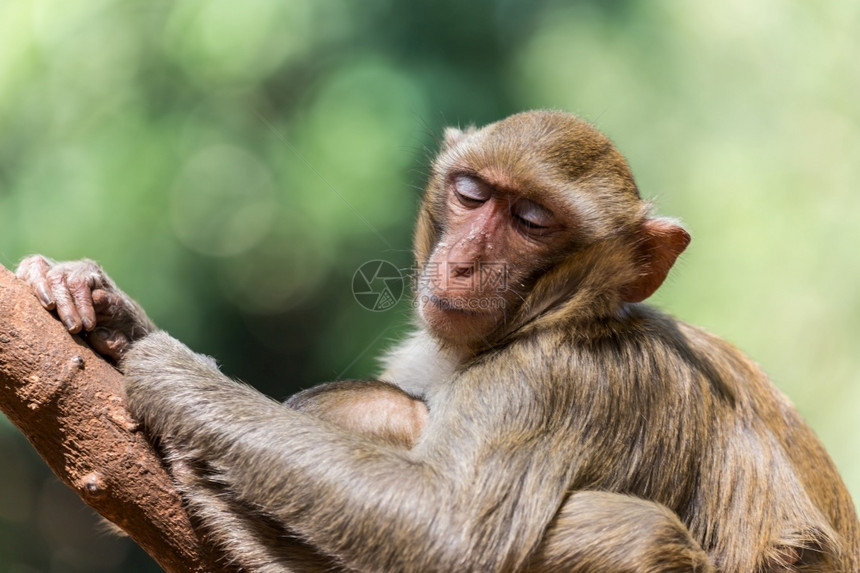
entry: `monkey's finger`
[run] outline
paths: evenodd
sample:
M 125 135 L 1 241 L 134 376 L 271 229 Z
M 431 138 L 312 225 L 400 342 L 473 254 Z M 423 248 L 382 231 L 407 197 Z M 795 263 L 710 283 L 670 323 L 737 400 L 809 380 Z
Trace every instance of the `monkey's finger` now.
M 109 358 L 116 362 L 120 359 L 130 344 L 129 340 L 125 335 L 118 331 L 106 328 L 97 328 L 89 334 L 87 339 L 91 347 L 99 354 Z
M 44 308 L 52 311 L 56 306 L 46 277 L 48 272 L 55 263 L 40 255 L 35 255 L 25 258 L 21 262 L 16 270 L 16 276 L 30 285 L 37 298 Z
M 81 318 L 71 294 L 63 273 L 56 272 L 56 267 L 47 273 L 47 280 L 50 290 L 53 301 L 54 300 L 58 316 L 70 333 L 76 333 L 80 331 L 82 326 Z
M 92 291 L 92 300 L 97 319 L 100 322 L 111 319 L 116 318 L 123 308 L 124 299 L 118 294 L 110 290 L 103 288 L 97 288 Z
M 67 276 L 66 281 L 72 301 L 79 316 L 82 327 L 87 331 L 91 331 L 96 325 L 96 312 L 93 305 L 92 288 L 92 280 L 73 273 Z

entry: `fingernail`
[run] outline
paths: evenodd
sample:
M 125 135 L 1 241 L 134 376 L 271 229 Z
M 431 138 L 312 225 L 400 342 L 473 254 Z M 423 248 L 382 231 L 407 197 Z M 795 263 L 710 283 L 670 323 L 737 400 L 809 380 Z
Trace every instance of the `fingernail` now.
M 78 330 L 78 326 L 74 320 L 70 318 L 69 318 L 64 321 L 64 323 L 68 331 L 72 333 L 76 332 Z
M 44 287 L 43 285 L 38 288 L 38 297 L 43 306 L 47 308 L 51 307 L 54 303 L 50 295 Z
M 91 319 L 87 317 L 83 317 L 82 319 L 83 327 L 86 331 L 90 331 L 94 329 L 95 324 Z

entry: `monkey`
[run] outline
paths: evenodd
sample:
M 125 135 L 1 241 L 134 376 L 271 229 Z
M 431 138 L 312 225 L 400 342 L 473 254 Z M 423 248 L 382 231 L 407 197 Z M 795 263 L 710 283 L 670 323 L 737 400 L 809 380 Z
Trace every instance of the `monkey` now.
M 626 160 L 605 135 L 577 116 L 555 111 L 522 112 L 479 129 L 447 128 L 419 209 L 415 238 L 417 328 L 388 354 L 377 380 L 334 383 L 279 403 L 221 374 L 213 360 L 195 353 L 160 329 L 91 261 L 56 264 L 38 255 L 24 260 L 17 271 L 45 306 L 123 370 L 129 408 L 159 445 L 190 510 L 235 563 L 251 571 L 860 571 L 860 529 L 853 503 L 826 451 L 790 403 L 754 362 L 727 342 L 643 304 L 659 288 L 691 237 L 677 221 L 656 216 L 641 196 Z

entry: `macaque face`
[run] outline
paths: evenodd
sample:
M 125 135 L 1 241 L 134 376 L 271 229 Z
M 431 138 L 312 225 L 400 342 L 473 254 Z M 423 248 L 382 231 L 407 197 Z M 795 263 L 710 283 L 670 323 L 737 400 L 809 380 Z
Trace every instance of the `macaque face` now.
M 571 299 L 567 316 L 608 315 L 624 303 L 642 301 L 657 288 L 690 237 L 672 222 L 648 218 L 648 206 L 641 199 L 625 159 L 605 136 L 578 118 L 557 112 L 521 113 L 478 130 L 447 128 L 442 149 L 435 160 L 416 229 L 415 254 L 421 270 L 416 287 L 419 314 L 434 337 L 469 354 L 492 346 L 551 308 L 557 309 Z
M 419 312 L 432 331 L 443 340 L 466 345 L 485 343 L 519 307 L 537 275 L 569 239 L 570 230 L 560 210 L 548 201 L 540 202 L 534 198 L 534 192 L 528 198 L 516 188 L 506 185 L 504 179 L 487 172 L 479 173 L 454 169 L 443 178 L 444 228 L 439 240 L 422 271 L 418 287 Z

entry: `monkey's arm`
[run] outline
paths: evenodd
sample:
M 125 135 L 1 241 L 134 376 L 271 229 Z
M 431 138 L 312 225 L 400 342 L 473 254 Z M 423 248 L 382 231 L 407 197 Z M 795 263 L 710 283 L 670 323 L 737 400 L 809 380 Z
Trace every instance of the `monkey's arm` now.
M 511 438 L 494 434 L 491 426 L 479 437 L 468 420 L 460 421 L 442 444 L 424 439 L 412 452 L 347 432 L 303 412 L 294 411 L 224 377 L 210 360 L 195 353 L 160 331 L 134 344 L 123 362 L 130 406 L 152 435 L 165 439 L 188 461 L 203 460 L 237 500 L 263 511 L 318 549 L 359 570 L 494 570 L 516 568 L 523 564 L 563 500 L 565 460 L 542 459 L 536 464 L 530 448 L 499 450 L 482 440 L 498 441 Z M 523 492 L 540 490 L 543 496 L 527 495 Z
M 428 413 L 426 405 L 423 401 L 411 396 L 393 384 L 375 380 L 346 380 L 317 385 L 292 396 L 284 404 L 293 409 L 309 413 L 321 419 L 329 421 L 347 430 L 396 445 L 411 448 L 417 441 L 427 423 Z

